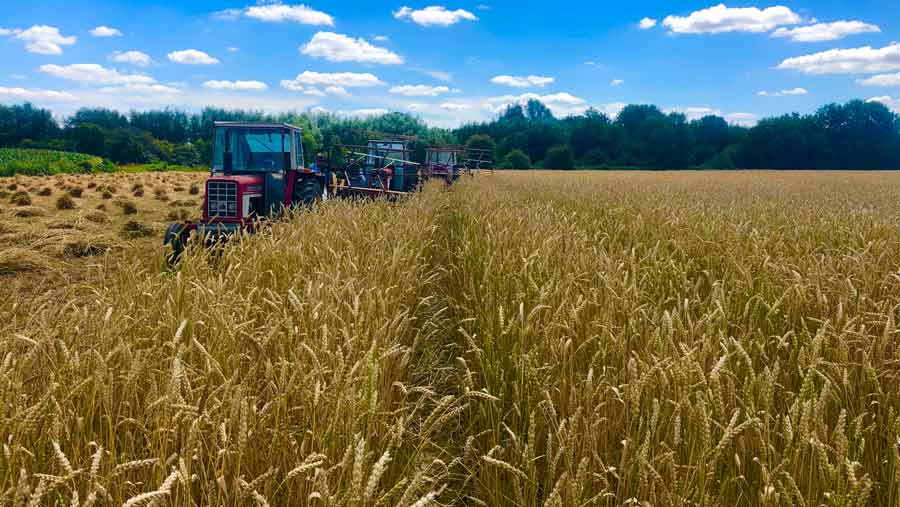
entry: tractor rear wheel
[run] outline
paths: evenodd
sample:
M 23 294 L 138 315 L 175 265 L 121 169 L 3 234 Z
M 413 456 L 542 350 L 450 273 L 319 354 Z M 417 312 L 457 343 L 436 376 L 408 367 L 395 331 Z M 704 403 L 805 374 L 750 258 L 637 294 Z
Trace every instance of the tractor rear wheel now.
M 323 198 L 324 191 L 324 187 L 319 178 L 313 177 L 306 177 L 295 183 L 293 193 L 293 203 L 296 205 L 307 206 L 311 206 Z
M 174 223 L 169 226 L 165 234 L 163 244 L 167 247 L 166 256 L 166 264 L 171 267 L 177 264 L 185 248 L 184 239 L 184 225 L 179 223 Z

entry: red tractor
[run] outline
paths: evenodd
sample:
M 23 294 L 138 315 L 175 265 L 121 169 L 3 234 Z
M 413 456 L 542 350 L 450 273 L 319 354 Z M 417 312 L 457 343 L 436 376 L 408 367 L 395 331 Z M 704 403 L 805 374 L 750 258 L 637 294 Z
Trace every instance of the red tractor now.
M 243 229 L 252 229 L 259 219 L 280 213 L 282 209 L 300 205 L 308 205 L 328 196 L 328 172 L 314 164 L 309 168 L 305 164 L 302 143 L 301 128 L 292 125 L 236 122 L 215 122 L 213 164 L 210 177 L 206 182 L 202 219 L 197 223 L 178 223 L 170 225 L 164 237 L 164 244 L 170 247 L 169 262 L 177 261 L 191 235 L 202 238 L 207 242 L 213 242 Z

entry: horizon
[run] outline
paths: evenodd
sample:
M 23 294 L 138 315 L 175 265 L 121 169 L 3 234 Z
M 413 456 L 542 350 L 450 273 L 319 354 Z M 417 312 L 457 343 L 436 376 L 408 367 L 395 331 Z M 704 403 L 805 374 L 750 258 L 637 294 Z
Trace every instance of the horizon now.
M 489 121 L 508 106 L 538 98 L 560 119 L 593 108 L 614 118 L 626 104 L 654 104 L 666 112 L 681 112 L 693 120 L 713 113 L 736 125 L 750 126 L 765 118 L 794 112 L 807 115 L 826 103 L 842 103 L 856 99 L 880 102 L 900 112 L 900 43 L 895 42 L 899 17 L 886 1 L 862 1 L 848 9 L 834 2 L 817 5 L 789 2 L 727 5 L 714 2 L 647 2 L 624 5 L 570 5 L 561 16 L 554 7 L 537 2 L 462 3 L 433 5 L 375 1 L 367 3 L 364 12 L 353 4 L 195 1 L 188 5 L 146 0 L 124 4 L 110 0 L 50 1 L 39 5 L 5 5 L 0 32 L 0 104 L 32 103 L 63 119 L 81 108 L 100 107 L 127 112 L 166 109 L 197 113 L 205 107 L 262 111 L 271 114 L 305 112 L 361 117 L 389 112 L 410 113 L 432 127 L 454 128 L 467 123 Z M 159 37 L 158 26 L 168 27 L 167 37 Z

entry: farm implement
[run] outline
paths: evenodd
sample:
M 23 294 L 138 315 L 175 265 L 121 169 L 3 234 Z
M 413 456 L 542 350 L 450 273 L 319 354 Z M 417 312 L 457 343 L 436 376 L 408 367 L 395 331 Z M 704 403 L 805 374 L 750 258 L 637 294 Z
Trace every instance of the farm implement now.
M 425 164 L 413 162 L 415 137 L 385 136 L 357 145 L 348 144 L 334 146 L 341 156 L 327 158 L 319 154 L 308 166 L 304 157 L 300 127 L 287 124 L 216 122 L 214 126 L 214 146 L 211 173 L 205 184 L 202 217 L 198 222 L 175 223 L 168 226 L 163 242 L 170 250 L 167 258 L 170 263 L 176 262 L 191 238 L 201 238 L 207 244 L 217 243 L 240 231 L 254 231 L 262 221 L 282 214 L 285 209 L 312 205 L 318 201 L 333 198 L 381 198 L 394 199 L 418 190 L 427 179 L 439 178 L 451 184 L 464 172 L 470 172 L 465 147 L 427 147 Z M 475 167 L 486 164 L 480 152 Z M 334 168 L 331 161 L 335 159 L 343 161 Z

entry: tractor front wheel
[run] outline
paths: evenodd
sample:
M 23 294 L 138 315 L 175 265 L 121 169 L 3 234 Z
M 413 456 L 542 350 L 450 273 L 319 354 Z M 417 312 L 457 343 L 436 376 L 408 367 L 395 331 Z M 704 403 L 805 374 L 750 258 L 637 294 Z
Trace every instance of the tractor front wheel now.
M 293 199 L 294 205 L 311 206 L 321 200 L 324 194 L 324 187 L 319 178 L 313 177 L 306 177 L 294 184 Z
M 174 223 L 169 226 L 165 234 L 163 243 L 166 248 L 166 264 L 171 267 L 177 264 L 185 248 L 184 225 L 179 223 Z

